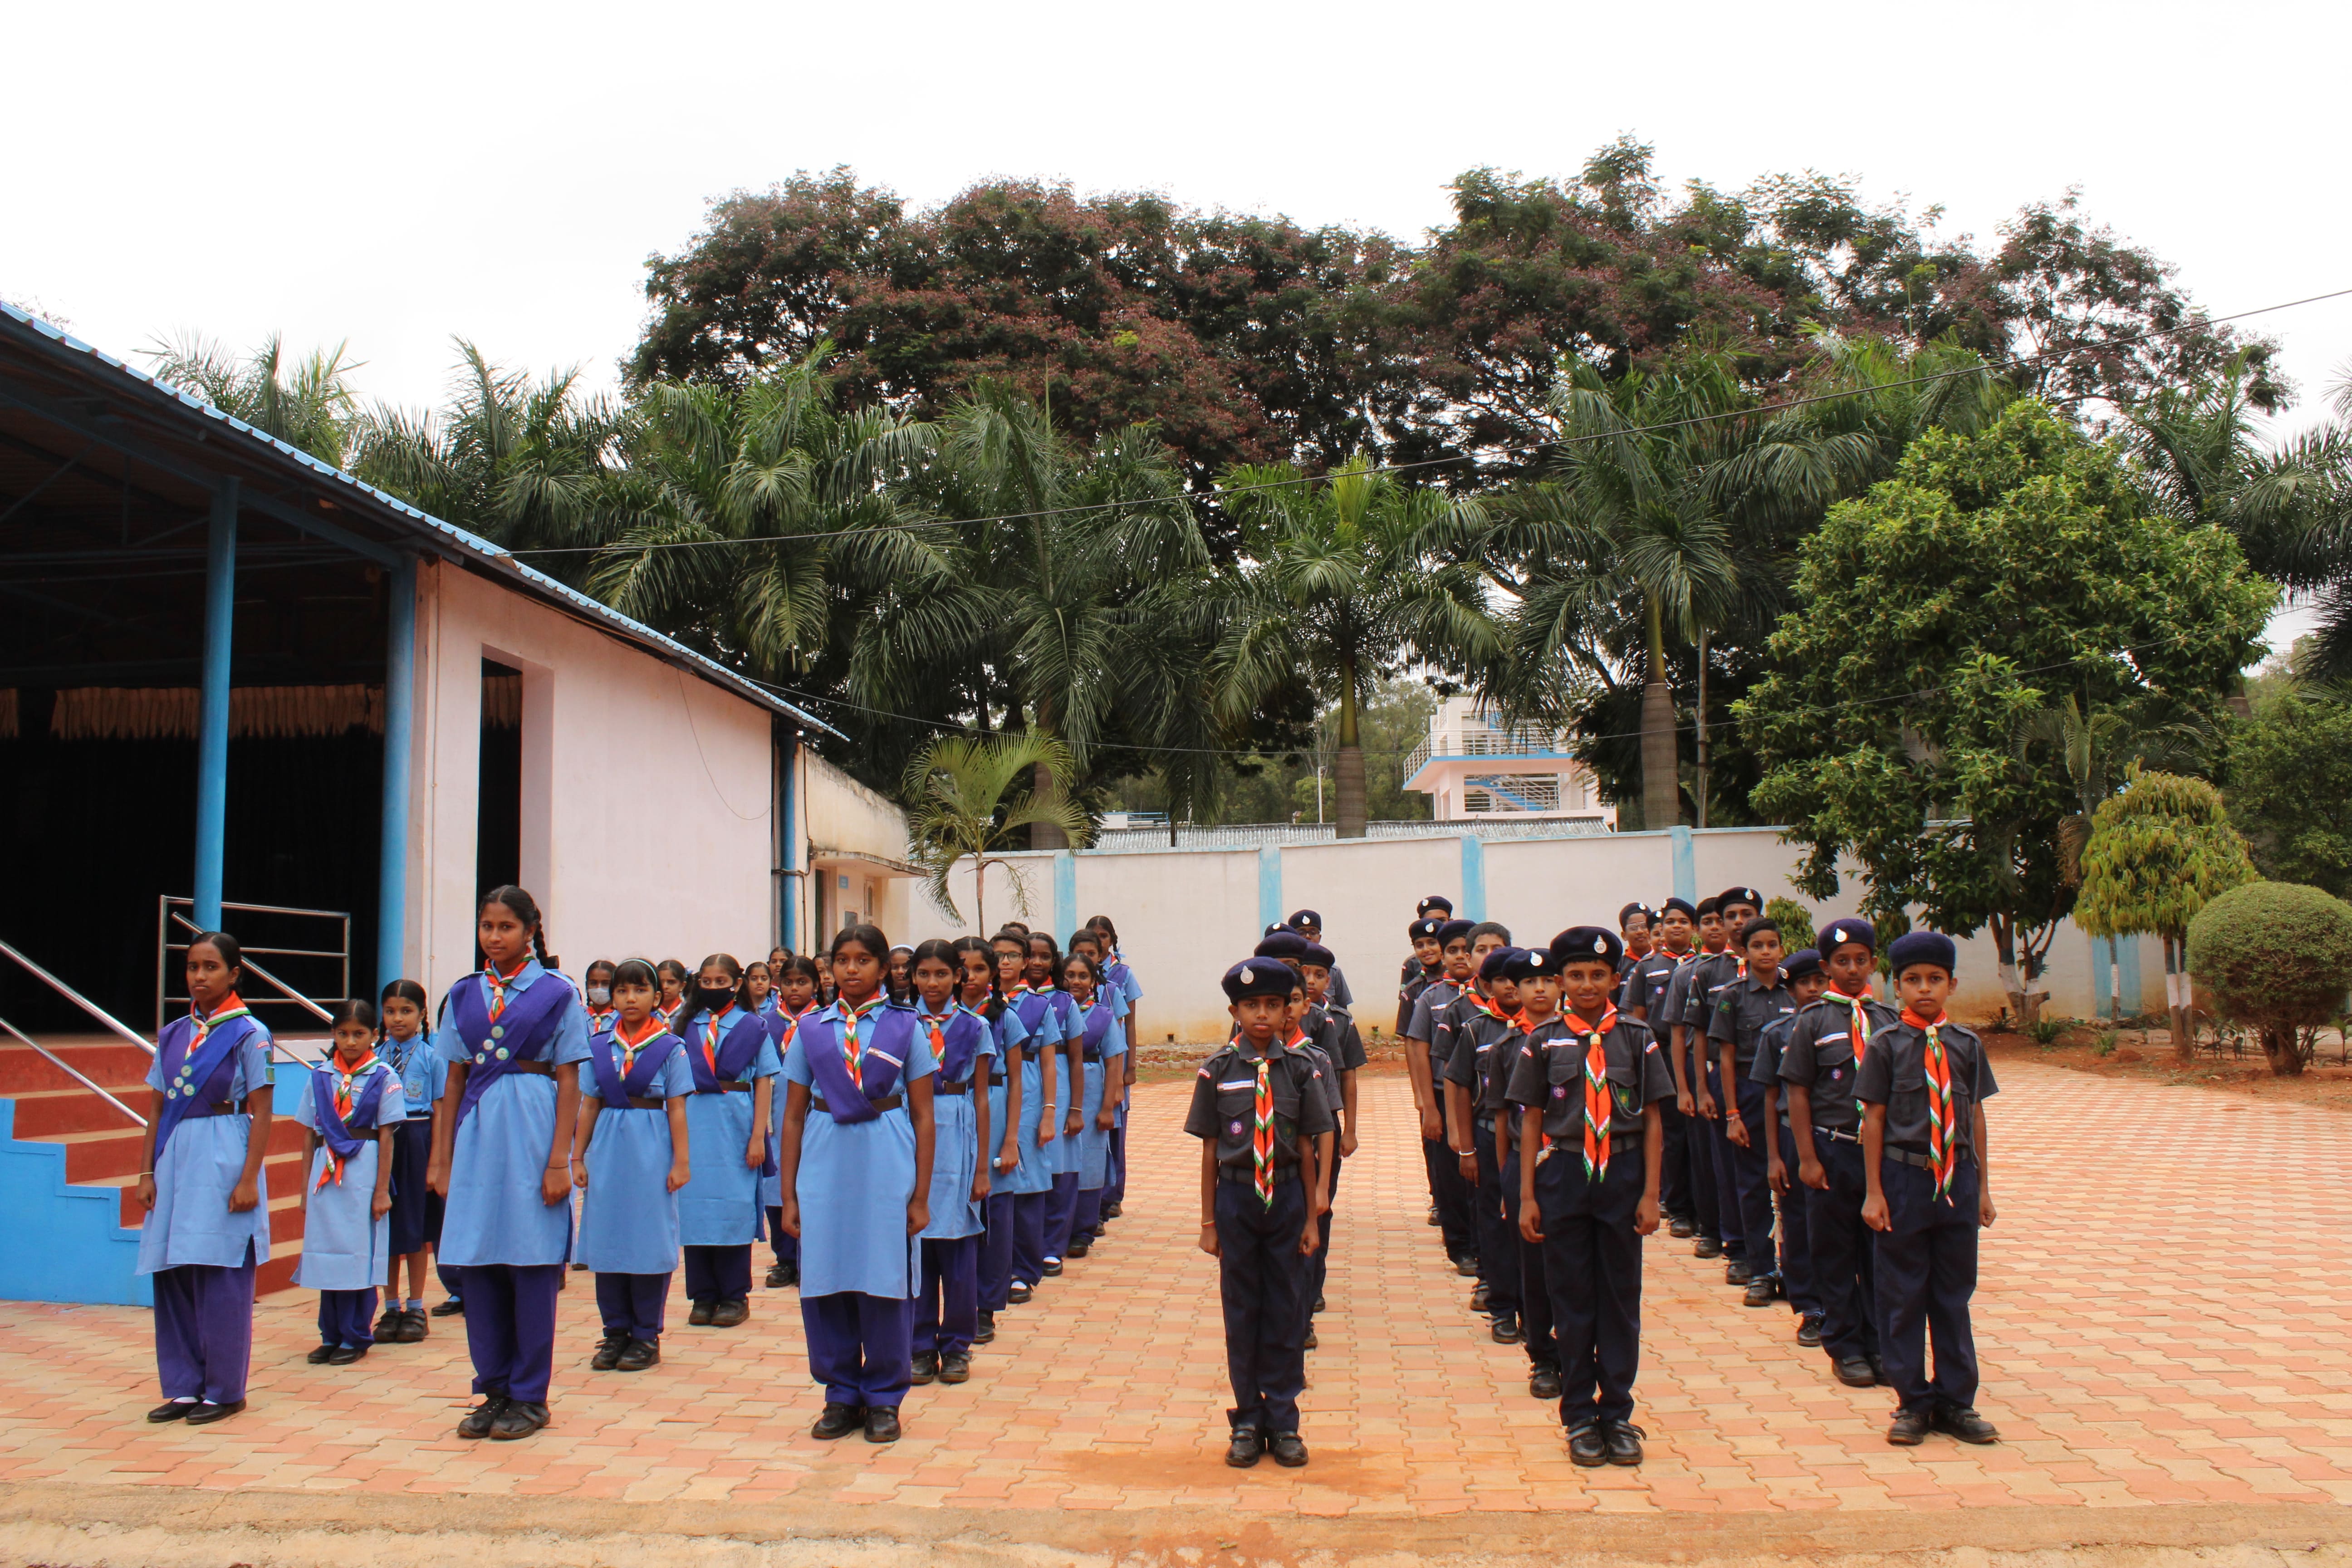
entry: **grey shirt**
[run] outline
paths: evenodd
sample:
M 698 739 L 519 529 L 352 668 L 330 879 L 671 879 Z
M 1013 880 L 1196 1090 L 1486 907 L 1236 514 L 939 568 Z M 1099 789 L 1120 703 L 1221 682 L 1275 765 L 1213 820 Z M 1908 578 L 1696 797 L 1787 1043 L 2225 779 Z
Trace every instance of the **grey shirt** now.
M 1856 1099 L 1865 1103 L 1886 1106 L 1885 1145 L 1921 1153 L 1928 1151 L 1929 1125 L 1925 1032 L 1901 1021 L 1899 1016 L 1892 1027 L 1874 1034 L 1859 1068 Z M 1948 1134 L 1956 1150 L 1972 1153 L 1973 1108 L 1999 1091 L 1980 1040 L 1969 1028 L 1948 1020 L 1937 1027 L 1938 1039 L 1945 1049 L 1952 1091 L 1953 1124 Z
M 1558 1016 L 1529 1030 L 1511 1064 L 1506 1100 L 1515 1106 L 1542 1108 L 1544 1133 L 1557 1143 L 1581 1147 L 1584 1114 L 1584 1060 L 1589 1043 Z M 1602 1040 L 1612 1093 L 1612 1135 L 1641 1134 L 1643 1110 L 1651 1103 L 1674 1098 L 1673 1084 L 1654 1036 L 1645 1025 L 1620 1015 Z
M 1795 1003 L 1775 972 L 1773 984 L 1763 987 L 1746 973 L 1717 992 L 1707 1028 L 1708 1039 L 1717 1045 L 1727 1040 L 1734 1044 L 1734 1078 L 1748 1077 L 1756 1054 L 1758 1037 L 1768 1022 L 1795 1013 Z M 1736 1083 L 1726 1088 L 1726 1093 L 1737 1094 Z
M 1851 1001 L 1832 990 L 1798 1013 L 1781 1054 L 1780 1076 L 1784 1085 L 1807 1087 L 1811 1095 L 1813 1127 L 1852 1133 L 1860 1122 L 1855 1104 L 1856 1079 Z M 1874 1040 L 1900 1021 L 1895 1012 L 1873 998 L 1863 1003 Z
M 1257 1058 L 1239 1040 L 1209 1058 L 1199 1070 L 1183 1130 L 1190 1135 L 1214 1141 L 1219 1167 L 1248 1169 L 1254 1160 Z M 1316 1079 L 1317 1066 L 1307 1053 L 1290 1050 L 1277 1044 L 1269 1051 L 1269 1087 L 1274 1103 L 1275 1165 L 1284 1171 L 1298 1163 L 1298 1141 L 1334 1131 L 1334 1121 Z

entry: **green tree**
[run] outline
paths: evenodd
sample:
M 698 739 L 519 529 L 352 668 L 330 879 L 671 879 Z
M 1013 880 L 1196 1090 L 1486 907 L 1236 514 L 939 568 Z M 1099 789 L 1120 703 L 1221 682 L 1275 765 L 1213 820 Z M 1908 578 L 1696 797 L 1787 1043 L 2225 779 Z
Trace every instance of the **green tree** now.
M 2307 1067 L 2317 1028 L 2339 1018 L 2347 987 L 2352 987 L 2352 906 L 2315 887 L 2256 880 L 2209 900 L 2189 924 L 2187 946 L 2190 973 L 2210 989 L 2221 1014 L 2253 1026 L 2273 1071 L 2277 1076 L 2298 1075 Z
M 949 888 L 955 867 L 970 859 L 974 875 L 975 928 L 985 933 L 985 877 L 992 865 L 1007 868 L 1018 912 L 1029 912 L 1026 883 L 1004 852 L 1021 847 L 1028 827 L 1049 824 L 1070 843 L 1083 844 L 1089 831 L 1086 813 L 1052 788 L 1022 788 L 1027 780 L 1070 777 L 1076 764 L 1066 745 L 1034 732 L 1013 735 L 945 734 L 936 737 L 908 765 L 902 789 L 908 805 L 908 837 L 913 862 L 926 873 L 931 898 L 951 919 L 961 920 Z
M 254 352 L 242 357 L 223 344 L 192 334 L 146 351 L 157 378 L 197 394 L 223 412 L 333 467 L 344 467 L 359 411 L 351 378 L 362 364 L 347 360 L 348 343 L 318 349 L 289 364 L 279 334 L 273 333 Z
M 1360 708 L 1379 682 L 1410 662 L 1454 671 L 1490 664 L 1502 649 L 1478 574 L 1451 554 L 1465 545 L 1480 524 L 1475 509 L 1438 491 L 1374 473 L 1360 456 L 1317 480 L 1286 465 L 1238 468 L 1225 475 L 1224 489 L 1243 528 L 1244 561 L 1223 590 L 1223 625 L 1210 667 L 1220 710 L 1236 726 L 1270 699 L 1303 684 L 1337 713 L 1333 764 L 1338 837 L 1362 837 L 1367 817 Z
M 1915 903 L 1935 928 L 1960 936 L 1990 928 L 2012 1008 L 2022 1021 L 2034 1016 L 2042 957 L 2073 896 L 2058 872 L 2059 820 L 2080 801 L 2057 747 L 2030 735 L 2032 714 L 2067 693 L 2085 710 L 2133 707 L 2210 721 L 2253 654 L 2275 591 L 2248 570 L 2235 542 L 2219 529 L 2192 527 L 2149 510 L 2117 452 L 2086 438 L 2028 399 L 1975 435 L 1933 429 L 1911 445 L 1892 478 L 1835 508 L 1801 550 L 1794 611 L 1769 642 L 1776 669 L 1738 706 L 1739 720 L 1768 766 L 1755 805 L 1809 850 L 1800 885 L 1815 899 L 1835 896 L 1842 853 L 1862 864 L 1873 913 L 1898 926 Z
M 2185 1064 L 2195 1053 L 2183 951 L 2190 921 L 2210 900 L 2258 877 L 2217 789 L 2201 780 L 2135 768 L 2123 791 L 2097 805 L 2081 861 L 2080 887 L 2073 912 L 2076 924 L 2092 936 L 2114 938 L 2153 932 L 2161 938 L 2166 975 L 2166 998 L 2176 1054 Z
M 2254 862 L 2269 879 L 2316 886 L 2339 898 L 2352 892 L 2352 827 L 2345 820 L 2342 803 L 2352 796 L 2352 708 L 2318 690 L 2290 690 L 2261 706 L 2251 720 L 2236 725 L 2231 734 L 2225 796 L 2232 819 L 2250 844 Z

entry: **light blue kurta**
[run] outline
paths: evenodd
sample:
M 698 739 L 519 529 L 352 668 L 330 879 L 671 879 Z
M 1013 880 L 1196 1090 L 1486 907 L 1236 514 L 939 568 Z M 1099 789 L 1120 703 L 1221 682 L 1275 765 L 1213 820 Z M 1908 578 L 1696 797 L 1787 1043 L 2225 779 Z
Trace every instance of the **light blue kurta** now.
M 572 1238 L 572 1206 L 569 1202 L 545 1203 L 541 1186 L 554 1139 L 557 1088 L 552 1077 L 509 1072 L 488 1088 L 456 1131 L 438 1258 L 446 1266 L 546 1266 L 568 1261 Z M 541 968 L 534 958 L 516 978 L 515 988 L 562 984 L 570 994 L 559 1006 L 553 1036 L 538 1058 L 555 1066 L 584 1064 L 588 1058 L 587 1015 L 566 976 Z M 446 1006 L 433 1045 L 445 1064 L 472 1063 L 474 1058 Z M 488 984 L 478 973 L 456 984 L 480 987 L 488 1007 Z
M 772 1159 L 780 1151 L 786 1097 L 780 1087 L 772 1095 L 770 1147 Z M 779 1208 L 782 1200 L 782 1177 L 780 1169 L 777 1174 L 760 1179 L 760 1202 L 764 1209 Z M 775 1047 L 780 1063 L 798 1027 L 799 1018 L 783 1020 L 781 1038 Z M 779 1005 L 767 1010 L 762 1015 L 770 1023 L 772 1039 L 776 1035 L 776 1021 L 782 1012 Z M 812 1016 L 822 1009 L 813 1003 L 803 1016 Z
M 300 1288 L 326 1290 L 358 1290 L 379 1287 L 388 1279 L 390 1213 L 380 1218 L 372 1214 L 380 1154 L 377 1132 L 373 1128 L 362 1133 L 362 1148 L 344 1166 L 341 1182 L 317 1185 L 331 1157 L 324 1142 L 314 1152 L 309 1168 L 302 1250 L 292 1282 Z M 377 1128 L 396 1126 L 407 1114 L 403 1086 L 391 1067 L 381 1060 L 352 1087 L 355 1105 L 372 1079 L 382 1078 L 385 1083 L 376 1111 Z M 314 1092 L 306 1083 L 293 1112 L 300 1124 L 315 1132 L 319 1128 Z M 310 1075 L 336 1076 L 329 1064 L 312 1066 Z
M 675 1269 L 682 1243 L 678 1194 L 667 1191 L 667 1180 L 674 1156 L 667 1100 L 693 1095 L 692 1072 L 682 1049 L 672 1053 L 646 1097 L 664 1100 L 663 1108 L 637 1110 L 625 1104 L 602 1109 L 583 1160 L 589 1179 L 583 1199 L 576 1259 L 593 1271 L 662 1275 Z M 583 1116 L 589 1101 L 601 1102 L 593 1070 L 583 1068 Z
M 1101 1060 L 1086 1063 L 1082 1131 L 1080 1141 L 1080 1190 L 1099 1190 L 1106 1184 L 1110 1132 L 1097 1128 L 1097 1120 L 1106 1094 L 1109 1071 L 1124 1072 L 1123 1058 L 1127 1049 L 1123 1027 L 1115 1016 L 1105 1031 L 1099 1048 Z M 1108 1000 L 1097 1005 L 1110 1006 Z
M 398 1073 L 407 1117 L 428 1120 L 433 1105 L 439 1100 L 446 1088 L 448 1063 L 439 1056 L 428 1033 L 422 1033 L 404 1041 L 386 1037 L 377 1047 L 378 1054 Z
M 1055 1055 L 1056 1081 L 1055 1097 L 1064 1134 L 1051 1146 L 1051 1168 L 1055 1175 L 1077 1174 L 1082 1163 L 1081 1140 L 1066 1134 L 1068 1114 L 1075 1101 L 1076 1089 L 1066 1081 L 1069 1072 L 1066 1057 Z M 1083 1027 L 1075 1000 L 1065 992 L 1055 991 L 1050 996 L 1054 1016 L 1058 1020 L 1063 1041 L 1080 1037 Z
M 1000 1082 L 988 1089 L 990 1106 L 990 1148 L 982 1152 L 991 1170 L 992 1193 L 1017 1193 L 1016 1173 L 1000 1173 L 994 1168 L 995 1158 L 1003 1146 L 1008 1114 L 1009 1083 Z M 1024 1045 L 1028 1033 L 1013 1007 L 1004 1006 L 994 1025 L 994 1045 L 999 1062 L 997 1072 L 1003 1072 L 1003 1064 L 1012 1049 Z M 1034 1101 L 1024 1100 L 1024 1116 L 1034 1114 Z M 1025 1097 L 1028 1068 L 1026 1063 L 1023 1068 Z
M 236 1268 L 247 1261 L 263 1262 L 269 1258 L 268 1200 L 266 1172 L 257 1172 L 258 1199 L 253 1211 L 231 1213 L 227 1202 L 243 1172 L 252 1120 L 242 1109 L 231 1114 L 181 1120 L 155 1163 L 156 1205 L 141 1227 L 135 1272 L 144 1275 L 187 1264 Z M 250 1093 L 270 1086 L 269 1032 L 257 1021 L 234 1052 L 229 1100 L 242 1108 Z M 163 1089 L 163 1065 L 174 1044 L 184 1043 L 194 1030 L 194 1020 L 183 1016 L 166 1025 L 163 1041 L 144 1081 L 160 1094 Z
M 915 1135 L 910 1113 L 903 1103 L 866 1121 L 844 1126 L 812 1104 L 806 1115 L 795 1189 L 800 1213 L 800 1291 L 804 1299 L 850 1291 L 887 1299 L 911 1299 L 920 1279 L 918 1238 L 906 1234 L 906 1212 L 915 1186 Z M 937 1073 L 925 1030 L 917 1029 L 910 1043 L 898 1092 L 914 1080 Z M 796 1036 L 784 1058 L 783 1073 L 789 1083 L 813 1087 L 803 1033 Z
M 746 1164 L 745 1152 L 752 1135 L 755 1092 L 691 1093 L 687 1104 L 691 1181 L 678 1194 L 681 1240 L 687 1247 L 750 1245 L 766 1233 L 760 1171 Z M 764 1021 L 759 1021 L 763 1035 L 758 1051 L 735 1081 L 751 1083 L 778 1075 L 782 1066 L 772 1040 L 766 1037 Z M 676 1030 L 690 1051 L 698 1051 L 708 1016 L 698 1012 L 685 1028 Z M 740 1015 L 731 1014 L 722 1023 L 722 1047 L 724 1028 Z
M 954 1239 L 979 1234 L 983 1227 L 982 1205 L 971 1198 L 973 1182 L 982 1153 L 979 1146 L 977 1112 L 973 1094 L 947 1095 L 938 1092 L 940 1080 L 935 1078 L 933 1101 L 935 1137 L 929 1200 L 930 1222 L 918 1239 Z M 994 1031 L 984 1017 L 978 1017 L 980 1035 L 963 1082 L 982 1083 L 995 1055 Z M 928 1047 L 930 1018 L 919 997 L 915 1005 L 917 1030 Z M 954 1013 L 942 1019 L 942 1030 Z
M 1051 1003 L 1060 993 L 1053 993 L 1038 1003 L 1036 1026 L 1029 1032 L 1022 1071 L 1022 1124 L 1019 1130 L 1019 1163 L 1007 1186 L 1012 1193 L 1024 1195 L 1047 1192 L 1058 1169 L 1069 1102 L 1063 1093 L 1066 1068 L 1060 1051 L 1067 1037 L 1066 1021 Z M 1054 1123 L 1056 1135 L 1053 1142 L 1041 1144 L 1036 1135 L 1046 1100 L 1055 1102 Z M 1024 1028 L 1028 1027 L 1015 1003 L 1010 1010 Z

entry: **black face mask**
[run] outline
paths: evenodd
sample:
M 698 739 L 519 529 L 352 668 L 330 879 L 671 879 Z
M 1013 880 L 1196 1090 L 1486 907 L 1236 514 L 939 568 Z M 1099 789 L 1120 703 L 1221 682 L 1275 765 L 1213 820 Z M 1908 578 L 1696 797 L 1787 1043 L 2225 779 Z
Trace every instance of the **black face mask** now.
M 697 994 L 698 1010 L 717 1014 L 735 1002 L 737 994 L 733 989 L 698 987 Z

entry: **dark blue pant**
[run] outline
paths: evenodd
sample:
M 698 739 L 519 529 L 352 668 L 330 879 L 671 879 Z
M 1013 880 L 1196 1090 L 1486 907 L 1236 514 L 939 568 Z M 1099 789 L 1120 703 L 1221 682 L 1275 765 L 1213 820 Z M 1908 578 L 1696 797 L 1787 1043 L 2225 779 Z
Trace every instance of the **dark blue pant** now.
M 1492 1128 L 1473 1128 L 1478 1180 L 1475 1192 L 1477 1244 L 1482 1279 L 1487 1289 L 1487 1312 L 1496 1317 L 1518 1316 L 1522 1310 L 1520 1269 L 1517 1239 L 1507 1218 L 1501 1175 Z
M 1519 1230 L 1521 1168 L 1518 1150 L 1515 1142 L 1510 1156 L 1503 1162 L 1498 1173 L 1506 1222 L 1517 1268 L 1522 1339 L 1531 1367 L 1559 1367 L 1559 1351 L 1544 1247 L 1525 1240 Z
M 1310 1328 L 1316 1302 L 1322 1297 L 1327 1279 L 1337 1193 L 1344 1158 L 1338 1153 L 1335 1137 L 1331 1168 L 1327 1184 L 1328 1206 L 1318 1219 L 1320 1244 L 1309 1262 L 1308 1278 L 1303 1301 Z
M 1684 1120 L 1685 1132 L 1683 1150 L 1685 1158 L 1690 1209 L 1701 1238 L 1723 1240 L 1722 1222 L 1715 1169 L 1715 1140 L 1709 1130 L 1713 1123 L 1695 1114 Z M 1685 1083 L 1695 1094 L 1704 1077 L 1689 1073 L 1690 1063 L 1685 1058 Z
M 1118 1107 L 1117 1122 L 1110 1135 L 1108 1161 L 1103 1202 L 1107 1205 L 1123 1203 L 1126 1177 L 1127 1102 L 1123 1100 Z
M 1041 1192 L 1018 1194 L 1014 1200 L 1013 1235 L 1013 1252 L 1012 1279 L 1033 1287 L 1043 1279 L 1043 1263 L 1046 1256 L 1045 1229 L 1049 1194 Z
M 464 1269 L 467 1335 L 475 1375 L 472 1385 L 476 1394 L 503 1396 L 523 1403 L 545 1403 L 551 1376 L 558 1293 L 565 1269 L 564 1264 L 536 1266 L 476 1265 Z
M 1236 1405 L 1228 1412 L 1231 1426 L 1277 1435 L 1299 1431 L 1298 1396 L 1305 1385 L 1304 1340 L 1308 1259 L 1298 1250 L 1307 1218 L 1304 1184 L 1293 1174 L 1276 1182 L 1270 1204 L 1260 1202 L 1254 1183 L 1217 1181 L 1213 1218 L 1220 1244 L 1220 1282 L 1228 1373 Z
M 1101 1212 L 1104 1201 L 1105 1188 L 1086 1189 L 1081 1187 L 1076 1194 L 1071 1236 L 1074 1242 L 1080 1240 L 1091 1240 L 1102 1226 Z
M 1079 1175 L 1074 1172 L 1055 1174 L 1050 1191 L 1046 1195 L 1043 1221 L 1043 1247 L 1045 1258 L 1058 1262 L 1066 1258 L 1072 1237 L 1078 1194 Z
M 826 1402 L 866 1408 L 898 1408 L 910 1384 L 914 1302 L 908 1299 L 875 1297 L 854 1292 L 838 1292 L 816 1298 L 802 1296 L 802 1307 L 813 1378 L 824 1385 Z
M 1639 1358 L 1642 1241 L 1633 1226 L 1646 1178 L 1639 1147 L 1612 1151 L 1606 1178 L 1597 1183 L 1587 1177 L 1581 1157 L 1563 1149 L 1538 1165 L 1536 1186 L 1541 1218 L 1543 1264 L 1550 1293 L 1563 1386 L 1561 1421 L 1570 1431 L 1594 1424 L 1631 1420 Z
M 1713 1173 L 1718 1230 L 1727 1260 L 1748 1261 L 1746 1233 L 1740 1209 L 1733 1146 L 1728 1140 L 1722 1114 L 1726 1102 L 1721 1089 L 1719 1066 L 1711 1057 L 1706 1070 L 1706 1081 L 1716 1099 L 1718 1115 L 1706 1121 L 1710 1166 Z
M 1780 1272 L 1786 1295 L 1792 1310 L 1803 1316 L 1817 1317 L 1822 1311 L 1807 1226 L 1808 1205 L 1803 1195 L 1807 1190 L 1798 1181 L 1798 1163 L 1793 1132 L 1785 1121 L 1778 1121 L 1774 1129 L 1790 1189 L 1785 1194 L 1775 1195 L 1780 1237 Z
M 688 1298 L 698 1304 L 725 1300 L 749 1300 L 751 1278 L 751 1243 L 720 1246 L 687 1246 L 682 1248 L 685 1272 L 685 1288 Z
M 438 1250 L 446 1209 L 446 1199 L 427 1189 L 425 1200 L 425 1232 L 427 1244 L 434 1249 L 436 1276 L 446 1294 L 453 1300 L 463 1300 L 462 1270 L 440 1261 Z
M 389 1252 L 396 1258 L 425 1248 L 433 1235 L 428 1229 L 428 1201 L 431 1196 L 426 1182 L 431 1140 L 430 1120 L 404 1120 L 394 1127 L 390 1191 L 393 1205 L 389 1216 Z
M 1881 1176 L 1892 1228 L 1877 1236 L 1876 1280 L 1887 1377 L 1902 1407 L 1973 1406 L 1979 1385 L 1979 1365 L 1973 1341 L 1969 1303 L 1977 1282 L 1979 1242 L 1979 1171 L 1973 1160 L 1964 1155 L 1958 1160 L 1948 1199 L 1936 1199 L 1932 1174 L 1893 1160 L 1883 1160 Z M 1931 1334 L 1934 1363 L 1932 1380 L 1927 1364 Z
M 786 1234 L 782 1228 L 781 1206 L 769 1206 L 766 1211 L 769 1236 L 775 1263 L 797 1267 L 799 1259 L 799 1238 Z
M 1690 1157 L 1686 1146 L 1689 1123 L 1673 1099 L 1659 1102 L 1664 1140 L 1663 1147 L 1661 1207 L 1664 1215 L 1696 1220 L 1696 1211 L 1692 1191 Z
M 595 1276 L 595 1295 L 602 1325 L 607 1335 L 651 1342 L 657 1342 L 663 1330 L 666 1300 L 672 1274 L 633 1274 L 599 1271 Z
M 982 1237 L 978 1234 L 951 1239 L 924 1238 L 920 1244 L 922 1276 L 913 1320 L 912 1347 L 916 1352 L 961 1352 L 971 1350 L 980 1305 L 978 1275 Z
M 1479 1242 L 1473 1214 L 1473 1184 L 1461 1177 L 1457 1155 L 1443 1138 L 1424 1141 L 1423 1147 L 1433 1195 L 1437 1208 L 1444 1244 L 1449 1259 L 1475 1255 Z
M 1874 1275 L 1875 1237 L 1860 1217 L 1867 1189 L 1860 1145 L 1813 1130 L 1814 1147 L 1830 1183 L 1826 1190 L 1805 1188 L 1806 1229 L 1814 1266 L 1814 1285 L 1822 1310 L 1822 1350 L 1832 1361 L 1875 1358 L 1881 1353 Z
M 200 1265 L 184 1265 L 160 1270 L 152 1276 L 156 1350 L 161 1390 L 166 1399 L 192 1398 L 223 1405 L 245 1398 L 250 1357 L 255 1290 L 254 1250 L 248 1241 L 245 1264 L 234 1268 Z
M 368 1347 L 373 1343 L 373 1322 L 377 1304 L 377 1290 L 373 1287 L 363 1289 L 321 1290 L 318 1316 L 318 1324 L 322 1345 Z
M 1016 1196 L 1013 1193 L 992 1191 L 983 1210 L 984 1226 L 980 1263 L 979 1309 L 992 1312 L 1006 1309 L 1013 1268 Z
M 1757 1276 L 1771 1276 L 1779 1271 L 1773 1239 L 1773 1202 L 1769 1179 L 1768 1139 L 1776 1134 L 1776 1127 L 1765 1120 L 1764 1085 L 1743 1079 L 1738 1086 L 1738 1105 L 1749 1142 L 1744 1149 L 1726 1139 L 1738 1205 L 1746 1260 Z

